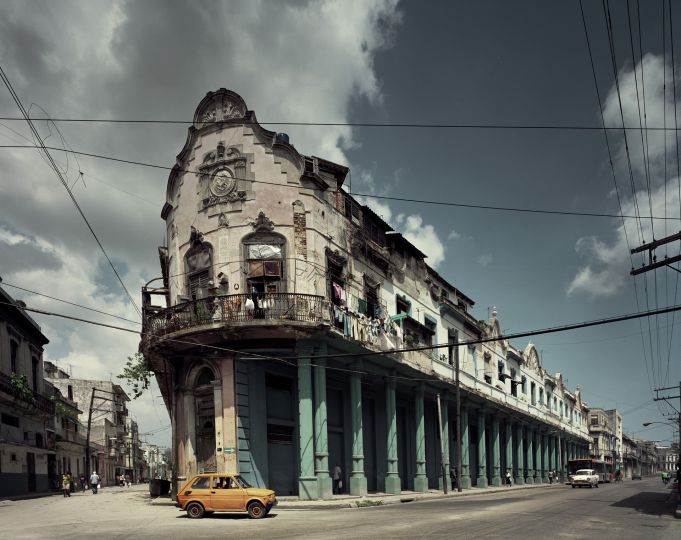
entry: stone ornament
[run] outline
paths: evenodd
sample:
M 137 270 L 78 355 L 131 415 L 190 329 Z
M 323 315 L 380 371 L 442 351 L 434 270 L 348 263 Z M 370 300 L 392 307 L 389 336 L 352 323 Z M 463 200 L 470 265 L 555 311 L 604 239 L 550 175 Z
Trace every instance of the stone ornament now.
M 227 217 L 224 213 L 221 213 L 218 218 L 218 227 L 221 228 L 225 228 L 229 226 L 229 221 Z
M 263 211 L 260 211 L 257 217 L 252 225 L 255 231 L 274 231 L 274 225 L 272 221 L 265 215 Z
M 228 196 L 235 191 L 237 183 L 231 170 L 226 168 L 217 171 L 214 175 L 210 183 L 210 190 L 213 195 L 217 197 L 224 197 Z

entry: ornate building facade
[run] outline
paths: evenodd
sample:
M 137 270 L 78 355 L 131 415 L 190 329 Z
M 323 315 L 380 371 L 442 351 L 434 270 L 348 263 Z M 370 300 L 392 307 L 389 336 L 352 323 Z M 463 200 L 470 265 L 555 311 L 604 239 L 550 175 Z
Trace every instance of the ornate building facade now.
M 332 493 L 331 469 L 340 466 L 345 487 L 354 494 L 427 490 L 442 486 L 440 451 L 447 471 L 456 456 L 453 410 L 454 365 L 459 361 L 462 398 L 461 431 L 461 479 L 464 487 L 498 485 L 508 469 L 519 483 L 547 482 L 549 470 L 564 471 L 568 458 L 588 455 L 588 410 L 578 391 L 570 392 L 560 374 L 547 374 L 532 343 L 518 350 L 502 338 L 496 309 L 488 320 L 479 321 L 469 313 L 475 302 L 428 266 L 423 253 L 366 206 L 361 205 L 343 188 L 348 168 L 317 157 L 299 154 L 286 135 L 265 130 L 238 94 L 224 89 L 208 93 L 198 106 L 184 146 L 169 177 L 162 217 L 167 226 L 167 243 L 159 249 L 162 278 L 143 288 L 144 332 L 140 348 L 157 379 L 172 421 L 175 488 L 193 473 L 204 471 L 239 472 L 251 483 L 305 499 L 328 498 Z M 439 397 L 442 422 L 436 412 Z

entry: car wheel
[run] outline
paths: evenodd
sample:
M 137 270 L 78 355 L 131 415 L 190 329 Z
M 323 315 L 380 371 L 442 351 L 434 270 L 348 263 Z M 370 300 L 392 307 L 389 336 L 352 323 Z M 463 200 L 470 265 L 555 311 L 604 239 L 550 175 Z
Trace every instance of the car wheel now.
M 254 501 L 248 505 L 247 510 L 250 517 L 254 519 L 259 519 L 265 517 L 266 513 L 267 513 L 265 508 L 260 502 Z
M 186 511 L 189 518 L 196 519 L 202 518 L 205 514 L 205 510 L 201 504 L 196 502 L 193 502 L 186 506 Z
M 574 485 L 572 485 L 573 490 L 576 486 Z

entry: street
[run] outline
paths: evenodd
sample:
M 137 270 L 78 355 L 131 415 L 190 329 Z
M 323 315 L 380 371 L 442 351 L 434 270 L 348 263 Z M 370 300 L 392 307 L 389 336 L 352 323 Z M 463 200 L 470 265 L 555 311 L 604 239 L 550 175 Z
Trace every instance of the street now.
M 55 496 L 37 499 L 0 503 L 0 526 L 5 538 L 215 538 L 227 535 L 236 538 L 412 538 L 515 538 L 531 539 L 597 537 L 601 540 L 648 538 L 678 540 L 681 536 L 681 521 L 673 517 L 676 503 L 657 477 L 643 480 L 604 485 L 597 489 L 571 489 L 568 485 L 480 494 L 364 508 L 304 510 L 277 508 L 264 520 L 252 520 L 241 514 L 218 514 L 199 520 L 189 520 L 184 513 L 169 505 L 150 504 L 146 486 L 105 489 L 95 496 L 88 492 L 75 494 L 70 498 Z

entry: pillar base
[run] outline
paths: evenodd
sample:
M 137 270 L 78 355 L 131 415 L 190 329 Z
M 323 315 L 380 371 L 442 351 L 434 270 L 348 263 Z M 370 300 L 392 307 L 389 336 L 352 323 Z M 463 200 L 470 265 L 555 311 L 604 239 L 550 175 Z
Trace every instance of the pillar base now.
M 494 476 L 492 479 L 492 485 L 496 487 L 500 487 L 502 484 L 502 480 L 500 476 Z
M 544 476 L 542 479 L 542 483 L 548 484 L 549 482 L 549 480 L 548 476 Z
M 318 498 L 323 499 L 331 499 L 333 494 L 333 483 L 331 478 L 327 475 L 328 476 L 323 476 L 317 477 L 318 489 Z
M 401 481 L 400 477 L 396 474 L 385 477 L 385 492 L 389 494 L 401 494 Z
M 524 477 L 520 476 L 514 479 L 514 483 L 517 485 L 523 485 L 525 484 L 525 480 Z
M 471 483 L 471 479 L 469 475 L 463 475 L 460 480 L 462 489 L 470 489 L 472 485 Z
M 351 476 L 349 480 L 349 484 L 350 494 L 354 496 L 363 496 L 367 495 L 367 481 L 366 477 L 362 476 Z
M 529 476 L 525 478 L 525 484 L 526 484 L 530 485 L 534 483 L 534 480 L 532 476 Z
M 428 479 L 425 475 L 423 476 L 416 476 L 414 479 L 414 492 L 424 492 L 428 491 Z
M 318 481 L 317 477 L 299 477 L 298 483 L 299 497 L 300 500 L 314 500 L 318 499 L 319 495 Z
M 486 476 L 479 476 L 477 479 L 477 487 L 480 488 L 484 488 L 488 487 L 488 480 Z

